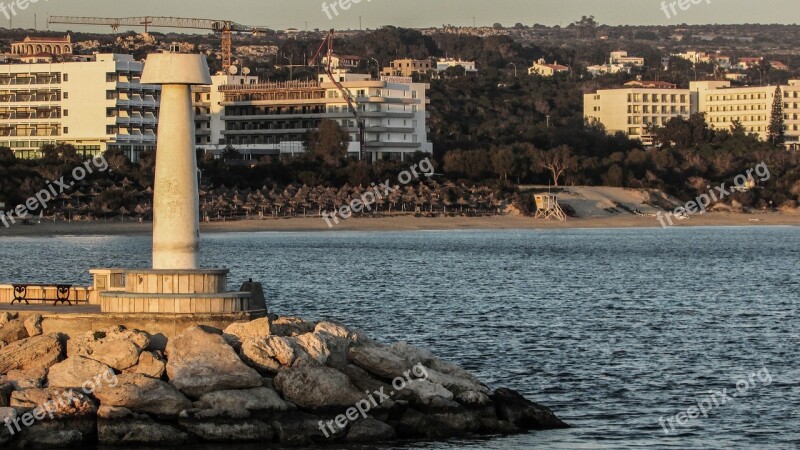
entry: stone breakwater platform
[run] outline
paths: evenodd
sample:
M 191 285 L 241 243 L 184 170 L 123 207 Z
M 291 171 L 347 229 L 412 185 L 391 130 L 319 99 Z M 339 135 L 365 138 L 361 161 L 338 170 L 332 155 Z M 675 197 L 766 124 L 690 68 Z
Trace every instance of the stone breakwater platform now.
M 359 331 L 331 321 L 311 322 L 299 318 L 270 316 L 218 326 L 178 324 L 166 331 L 164 321 L 145 322 L 149 319 L 134 315 L 108 316 L 78 313 L 64 315 L 33 311 L 0 312 L 0 421 L 11 425 L 0 427 L 0 448 L 84 448 L 98 446 L 189 446 L 206 442 L 257 442 L 268 448 L 361 444 L 372 446 L 379 442 L 444 440 L 451 438 L 526 433 L 537 430 L 568 427 L 547 407 L 531 402 L 513 390 L 488 387 L 469 372 L 426 351 L 401 342 L 390 345 L 376 342 Z M 89 330 L 74 326 L 80 322 L 93 325 Z M 70 391 L 70 401 L 64 402 L 65 391 Z

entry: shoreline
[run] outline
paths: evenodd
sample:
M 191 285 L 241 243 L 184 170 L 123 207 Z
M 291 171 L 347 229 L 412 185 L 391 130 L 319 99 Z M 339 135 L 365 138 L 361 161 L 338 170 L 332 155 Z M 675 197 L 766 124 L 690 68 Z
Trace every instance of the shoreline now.
M 381 232 L 406 231 L 493 230 L 534 230 L 613 228 L 621 229 L 636 228 L 662 228 L 656 217 L 624 214 L 610 217 L 569 218 L 566 222 L 548 221 L 526 216 L 510 215 L 479 217 L 416 217 L 409 215 L 384 216 L 372 218 L 351 218 L 329 228 L 321 217 L 302 217 L 282 219 L 247 220 L 201 223 L 201 233 L 272 232 L 357 232 L 368 231 Z M 104 235 L 112 236 L 133 235 L 148 235 L 152 233 L 152 223 L 97 221 L 93 222 L 45 222 L 33 225 L 16 225 L 8 228 L 0 227 L 0 238 L 9 237 L 77 236 Z M 675 226 L 670 228 L 703 227 L 782 226 L 800 226 L 800 213 L 777 212 L 744 214 L 715 212 L 691 217 L 683 221 L 675 221 Z

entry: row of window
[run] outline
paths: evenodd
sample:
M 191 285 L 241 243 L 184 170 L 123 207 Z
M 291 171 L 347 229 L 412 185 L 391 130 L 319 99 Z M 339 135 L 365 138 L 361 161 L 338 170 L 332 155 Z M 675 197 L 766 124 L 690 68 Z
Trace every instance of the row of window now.
M 628 93 L 628 103 L 636 102 L 671 103 L 688 103 L 687 96 L 686 94 L 650 94 Z

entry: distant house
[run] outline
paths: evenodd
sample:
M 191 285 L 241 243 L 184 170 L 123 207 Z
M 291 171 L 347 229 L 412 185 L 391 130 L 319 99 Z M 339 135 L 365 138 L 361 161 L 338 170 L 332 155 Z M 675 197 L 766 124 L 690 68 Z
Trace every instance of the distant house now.
M 587 67 L 587 71 L 593 76 L 597 76 L 609 74 L 625 73 L 630 74 L 631 72 L 631 67 L 626 65 L 618 64 L 605 64 L 603 65 L 596 65 Z
M 382 75 L 387 76 L 411 77 L 414 73 L 427 73 L 434 70 L 433 64 L 431 60 L 400 59 L 391 62 L 389 67 L 385 67 L 382 71 Z
M 626 66 L 644 67 L 645 62 L 644 58 L 632 56 L 629 56 L 627 51 L 614 51 L 616 52 L 611 52 L 609 60 L 610 64 L 616 64 Z
M 48 62 L 52 60 L 52 56 L 69 55 L 73 55 L 73 45 L 69 34 L 63 37 L 32 37 L 28 36 L 21 41 L 11 43 L 11 56 L 21 57 L 39 57 L 34 62 Z
M 744 57 L 739 59 L 736 68 L 743 70 L 746 70 L 760 65 L 764 58 L 758 57 Z
M 556 62 L 553 64 L 547 64 L 544 59 L 539 59 L 533 66 L 528 69 L 528 75 L 537 75 L 545 77 L 551 77 L 557 74 L 562 73 L 566 73 L 570 71 L 570 68 L 567 66 L 560 65 Z
M 331 64 L 332 68 L 336 69 L 341 68 L 357 68 L 362 60 L 362 58 L 358 56 L 352 55 L 331 55 Z M 327 61 L 328 57 L 324 55 L 322 62 L 325 66 L 329 62 Z
M 464 61 L 450 58 L 448 59 L 438 59 L 436 66 L 436 72 L 443 72 L 452 67 L 463 67 L 467 73 L 473 73 L 478 72 L 475 61 Z
M 770 61 L 770 65 L 772 69 L 780 71 L 789 71 L 790 69 L 788 66 L 780 61 Z

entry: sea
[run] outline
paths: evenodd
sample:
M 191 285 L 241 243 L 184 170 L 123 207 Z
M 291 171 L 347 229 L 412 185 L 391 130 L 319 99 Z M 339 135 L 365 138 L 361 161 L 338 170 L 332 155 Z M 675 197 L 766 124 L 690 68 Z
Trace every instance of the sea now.
M 272 312 L 317 320 L 335 318 L 384 342 L 405 341 L 467 368 L 493 388 L 508 387 L 550 408 L 573 427 L 514 436 L 434 442 L 409 442 L 385 449 L 800 449 L 800 230 L 796 227 L 693 228 L 374 232 L 280 232 L 207 234 L 202 237 L 202 266 L 230 268 L 230 289 L 251 278 L 262 283 Z M 0 282 L 65 282 L 90 284 L 89 267 L 148 267 L 152 245 L 148 236 L 60 236 L 56 237 L 0 237 Z M 195 447 L 202 450 L 230 449 L 228 445 Z M 262 450 L 263 444 L 235 448 Z

